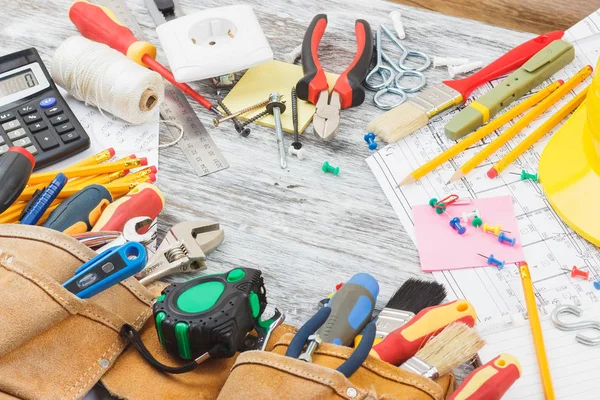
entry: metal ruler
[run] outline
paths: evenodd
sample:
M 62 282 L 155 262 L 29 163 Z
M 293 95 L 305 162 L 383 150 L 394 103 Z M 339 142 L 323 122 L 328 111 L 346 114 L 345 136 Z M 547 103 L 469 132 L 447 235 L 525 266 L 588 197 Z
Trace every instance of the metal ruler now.
M 184 94 L 170 83 L 165 84 L 165 97 L 160 109 L 160 115 L 163 120 L 176 122 L 183 127 L 185 133 L 178 144 L 193 168 L 200 177 L 229 167 L 228 163 L 195 113 Z M 144 40 L 144 34 L 137 21 L 123 0 L 95 0 L 94 3 L 104 6 L 112 10 L 121 23 L 130 28 L 136 37 L 140 40 Z M 168 123 L 167 128 L 174 138 L 179 137 L 180 133 L 179 128 Z M 156 14 L 152 13 L 153 18 L 157 24 L 164 22 L 164 17 L 162 22 L 156 20 Z

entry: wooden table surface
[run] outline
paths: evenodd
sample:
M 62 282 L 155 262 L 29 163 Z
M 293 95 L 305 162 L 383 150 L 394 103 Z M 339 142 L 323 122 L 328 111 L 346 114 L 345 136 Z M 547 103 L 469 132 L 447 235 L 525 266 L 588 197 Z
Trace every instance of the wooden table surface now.
M 169 226 L 185 220 L 208 219 L 219 221 L 225 229 L 225 242 L 207 259 L 208 273 L 224 271 L 241 266 L 263 270 L 270 303 L 285 311 L 289 323 L 300 324 L 314 312 L 317 301 L 327 295 L 337 283 L 348 279 L 357 272 L 372 273 L 380 283 L 378 307 L 382 307 L 406 278 L 417 276 L 431 277 L 420 272 L 416 248 L 403 229 L 364 160 L 370 153 L 363 139 L 367 123 L 381 112 L 372 104 L 372 93 L 368 93 L 366 102 L 360 107 L 342 111 L 339 136 L 328 145 L 314 139 L 311 126 L 301 138 L 309 157 L 302 161 L 291 157 L 287 169 L 281 169 L 273 129 L 254 127 L 249 138 L 241 138 L 228 123 L 215 129 L 211 124 L 211 115 L 194 103 L 198 115 L 229 162 L 231 168 L 203 177 L 195 174 L 178 146 L 160 150 L 159 185 L 166 197 L 166 206 L 160 218 L 160 238 Z M 406 46 L 434 55 L 475 57 L 487 63 L 533 35 L 500 28 L 377 0 L 366 3 L 359 0 L 335 0 L 324 3 L 316 0 L 292 0 L 284 2 L 265 2 L 250 0 L 277 59 L 301 42 L 305 30 L 315 13 L 326 12 L 329 16 L 329 25 L 321 46 L 321 61 L 328 71 L 339 73 L 350 63 L 355 51 L 353 20 L 365 17 L 375 29 L 382 23 L 390 25 L 387 15 L 395 7 L 405 11 Z M 68 0 L 38 1 L 17 0 L 3 4 L 3 23 L 0 27 L 0 50 L 4 54 L 35 46 L 48 66 L 57 46 L 67 37 L 78 34 L 67 17 Z M 153 29 L 154 25 L 141 0 L 127 1 L 151 42 L 158 43 Z M 187 14 L 205 8 L 237 3 L 232 0 L 203 2 L 201 7 L 194 0 L 182 0 L 181 4 Z M 446 69 L 431 69 L 425 72 L 431 83 L 447 78 Z M 341 168 L 339 176 L 324 174 L 320 168 L 325 159 Z M 196 86 L 214 102 L 218 99 L 213 88 L 204 82 Z M 162 126 L 161 142 L 169 142 L 171 137 Z M 399 53 L 386 42 L 387 51 Z M 286 149 L 292 141 L 287 136 Z
M 273 129 L 254 127 L 249 138 L 241 138 L 228 123 L 214 129 L 211 123 L 212 116 L 196 103 L 194 109 L 231 165 L 229 169 L 202 177 L 196 175 L 178 146 L 160 150 L 159 185 L 166 197 L 166 205 L 159 222 L 159 238 L 172 225 L 184 220 L 209 219 L 219 221 L 225 230 L 225 241 L 207 260 L 207 273 L 221 272 L 242 266 L 263 270 L 269 302 L 285 312 L 288 323 L 299 325 L 315 312 L 317 301 L 327 295 L 337 283 L 347 280 L 355 273 L 368 272 L 375 276 L 380 285 L 378 308 L 382 308 L 393 293 L 409 277 L 433 278 L 420 270 L 416 248 L 405 232 L 364 160 L 370 153 L 363 139 L 368 122 L 381 113 L 372 103 L 372 93 L 368 93 L 366 102 L 360 107 L 342 111 L 339 136 L 329 144 L 321 143 L 312 136 L 312 125 L 301 138 L 309 157 L 302 161 L 290 157 L 287 169 L 281 169 Z M 294 0 L 271 2 L 248 0 L 253 6 L 277 60 L 301 42 L 306 28 L 316 13 L 327 12 L 330 22 L 321 45 L 321 61 L 328 71 L 340 74 L 350 62 L 355 52 L 354 21 L 359 18 L 367 19 L 375 30 L 382 22 L 391 27 L 387 14 L 395 8 L 405 11 L 406 47 L 420 50 L 432 55 L 469 57 L 488 63 L 533 35 L 378 0 L 366 2 L 359 0 Z M 57 46 L 68 37 L 78 33 L 67 17 L 68 0 L 16 0 L 2 4 L 3 22 L 0 26 L 0 53 L 5 54 L 35 46 L 48 66 Z M 154 25 L 141 0 L 129 0 L 128 4 L 150 40 L 157 44 Z M 206 8 L 238 3 L 232 0 L 205 0 L 201 5 L 195 0 L 180 0 L 186 14 Z M 447 70 L 431 68 L 425 72 L 429 82 L 436 83 L 447 78 Z M 194 86 L 214 102 L 219 98 L 210 84 L 203 82 Z M 338 177 L 321 172 L 321 164 L 326 160 L 342 169 Z M 161 139 L 164 144 L 172 140 L 163 125 Z M 385 47 L 389 53 L 398 55 L 398 50 L 386 42 Z M 287 136 L 286 148 L 292 142 Z

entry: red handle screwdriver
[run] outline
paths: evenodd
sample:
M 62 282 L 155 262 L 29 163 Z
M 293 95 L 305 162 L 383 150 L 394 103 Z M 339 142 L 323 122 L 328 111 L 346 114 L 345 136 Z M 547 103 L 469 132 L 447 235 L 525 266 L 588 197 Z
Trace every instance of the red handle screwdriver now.
M 138 40 L 130 29 L 120 23 L 113 12 L 108 8 L 90 3 L 86 0 L 75 0 L 69 10 L 69 17 L 82 35 L 88 39 L 104 44 L 124 54 L 132 60 L 141 65 L 149 68 L 158 73 L 168 81 L 209 110 L 218 115 L 222 115 L 213 104 L 185 83 L 177 82 L 171 72 L 156 60 L 156 47 L 150 43 Z

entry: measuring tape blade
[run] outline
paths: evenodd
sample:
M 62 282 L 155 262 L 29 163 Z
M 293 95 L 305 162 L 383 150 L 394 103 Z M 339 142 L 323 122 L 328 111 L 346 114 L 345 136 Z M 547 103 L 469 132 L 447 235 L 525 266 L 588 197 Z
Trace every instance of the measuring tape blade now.
M 197 116 L 184 94 L 170 83 L 165 85 L 165 99 L 161 105 L 160 114 L 162 119 L 178 123 L 184 130 L 184 134 L 178 145 L 181 149 L 195 171 L 198 175 L 202 176 L 228 168 L 229 164 L 218 148 L 202 123 Z M 137 21 L 123 0 L 96 0 L 95 3 L 106 7 L 112 10 L 121 23 L 130 28 L 134 34 L 139 40 L 143 40 L 144 36 L 143 32 Z M 180 135 L 179 128 L 170 124 L 166 126 L 175 139 Z M 165 22 L 163 17 L 162 22 L 154 20 L 158 25 Z M 157 17 L 156 13 L 151 13 L 153 18 Z

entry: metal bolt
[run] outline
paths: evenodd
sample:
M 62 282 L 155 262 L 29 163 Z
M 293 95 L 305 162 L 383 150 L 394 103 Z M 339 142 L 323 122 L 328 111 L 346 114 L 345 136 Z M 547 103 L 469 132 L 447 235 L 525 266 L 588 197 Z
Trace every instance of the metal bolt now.
M 244 137 L 247 137 L 250 133 L 251 132 L 250 128 L 248 128 L 244 129 L 245 125 L 241 124 L 239 120 L 236 118 L 232 118 L 236 131 L 239 133 Z M 218 101 L 218 103 L 223 110 L 227 116 L 231 115 L 231 112 L 227 106 L 222 101 Z
M 256 109 L 264 107 L 264 106 L 270 101 L 268 100 L 262 102 L 248 107 L 231 114 L 221 118 L 217 119 L 213 119 L 213 124 L 216 126 L 225 121 L 232 119 Z
M 279 150 L 280 158 L 280 165 L 282 169 L 286 168 L 287 164 L 286 157 L 286 151 L 284 145 L 284 139 L 282 126 L 281 119 L 281 113 L 285 111 L 286 108 L 284 103 L 281 102 L 281 96 L 276 92 L 270 94 L 269 99 L 266 106 L 269 113 L 273 114 L 275 121 L 275 126 L 278 146 Z

